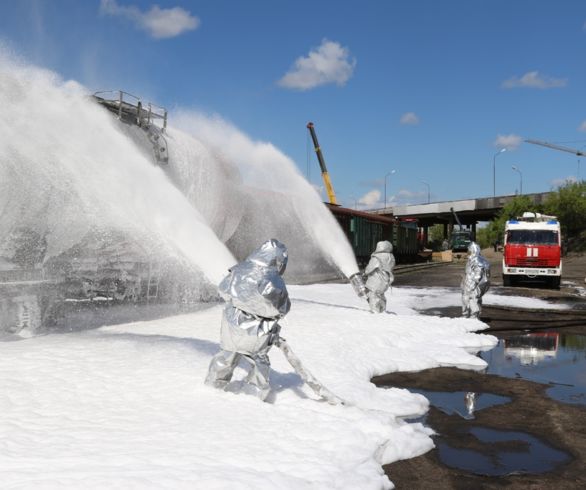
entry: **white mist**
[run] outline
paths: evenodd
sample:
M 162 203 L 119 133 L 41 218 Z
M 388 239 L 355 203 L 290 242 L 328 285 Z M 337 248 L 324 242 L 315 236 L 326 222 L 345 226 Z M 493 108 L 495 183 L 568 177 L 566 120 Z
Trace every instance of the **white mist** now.
M 181 254 L 192 262 L 215 285 L 236 260 L 217 237 L 200 214 L 188 200 L 119 127 L 119 122 L 109 113 L 88 98 L 83 88 L 73 82 L 63 82 L 52 72 L 17 63 L 0 52 L 0 184 L 0 233 L 5 236 L 18 226 L 27 226 L 48 234 L 47 258 L 57 255 L 74 245 L 94 226 L 108 227 L 140 236 L 153 236 L 154 241 L 165 244 L 157 253 L 164 255 Z
M 266 191 L 272 191 L 286 196 L 296 215 L 296 219 L 313 241 L 316 248 L 347 277 L 359 271 L 353 251 L 347 239 L 332 213 L 323 204 L 319 195 L 300 173 L 292 160 L 269 143 L 255 142 L 232 125 L 218 117 L 208 117 L 195 112 L 182 110 L 173 114 L 173 124 L 191 134 L 235 164 L 239 171 L 244 185 Z M 288 209 L 283 206 L 281 220 L 286 224 Z M 267 199 L 267 205 L 271 206 L 271 201 Z

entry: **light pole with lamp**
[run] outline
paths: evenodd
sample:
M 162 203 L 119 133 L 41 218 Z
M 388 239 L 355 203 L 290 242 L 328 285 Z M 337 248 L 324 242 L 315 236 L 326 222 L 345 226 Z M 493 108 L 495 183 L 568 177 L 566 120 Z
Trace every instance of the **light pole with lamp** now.
M 390 175 L 394 174 L 396 171 L 397 170 L 392 170 L 392 171 L 388 173 L 385 175 L 384 186 L 384 207 L 386 210 L 387 204 L 387 177 Z
M 522 177 L 522 173 L 520 169 L 518 167 L 514 166 L 512 166 L 512 170 L 518 172 L 520 177 L 520 195 L 524 194 L 523 193 L 522 185 L 523 185 Z
M 420 181 L 426 185 L 428 190 L 427 195 L 427 199 L 428 205 L 430 202 L 430 184 L 422 180 Z
M 502 148 L 501 150 L 494 155 L 493 160 L 493 197 L 496 197 L 496 157 L 502 153 L 506 151 L 506 148 Z

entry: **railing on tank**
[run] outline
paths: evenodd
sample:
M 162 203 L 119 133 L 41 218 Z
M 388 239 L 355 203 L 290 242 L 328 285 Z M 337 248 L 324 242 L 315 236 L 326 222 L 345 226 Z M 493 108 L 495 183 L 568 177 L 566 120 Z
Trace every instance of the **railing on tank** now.
M 167 126 L 167 120 L 168 114 L 165 108 L 149 102 L 145 105 L 139 97 L 121 90 L 103 91 L 96 92 L 92 95 L 99 103 L 118 115 L 119 119 L 133 119 L 136 124 L 140 126 L 149 126 L 157 121 L 161 123 L 161 130 L 164 132 Z M 106 96 L 111 93 L 110 97 Z
M 93 93 L 93 98 L 100 104 L 113 113 L 117 115 L 118 119 L 128 124 L 135 124 L 146 132 L 149 140 L 153 146 L 153 156 L 157 164 L 165 165 L 169 162 L 168 153 L 167 142 L 164 136 L 167 125 L 167 118 L 168 114 L 165 108 L 149 102 L 145 106 L 139 97 L 124 91 L 119 90 L 117 91 L 101 91 Z
M 41 282 L 45 279 L 43 270 L 39 268 L 34 269 L 13 269 L 0 271 L 0 283 L 23 282 Z

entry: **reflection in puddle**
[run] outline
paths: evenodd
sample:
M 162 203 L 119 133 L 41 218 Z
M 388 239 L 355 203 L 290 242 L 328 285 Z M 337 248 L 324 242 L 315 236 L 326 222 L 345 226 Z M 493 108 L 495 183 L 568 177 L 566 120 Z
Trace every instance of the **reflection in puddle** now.
M 540 332 L 520 335 L 512 335 L 499 340 L 499 344 L 492 350 L 480 353 L 481 357 L 488 363 L 487 373 L 511 378 L 520 378 L 551 385 L 546 394 L 557 400 L 567 403 L 586 405 L 586 336 L 553 332 Z
M 480 475 L 495 476 L 502 476 L 512 474 L 536 474 L 545 473 L 570 460 L 570 456 L 566 453 L 548 445 L 528 433 L 513 431 L 503 431 L 480 427 L 472 427 L 466 431 L 476 438 L 478 442 L 486 445 L 480 450 L 464 449 L 451 446 L 441 439 L 435 440 L 440 460 L 447 466 Z
M 511 402 L 510 397 L 496 395 L 489 393 L 480 393 L 457 391 L 459 392 L 445 392 L 431 391 L 415 388 L 407 388 L 412 392 L 421 394 L 429 400 L 430 404 L 448 415 L 456 414 L 465 419 L 474 419 L 474 412 L 486 408 Z

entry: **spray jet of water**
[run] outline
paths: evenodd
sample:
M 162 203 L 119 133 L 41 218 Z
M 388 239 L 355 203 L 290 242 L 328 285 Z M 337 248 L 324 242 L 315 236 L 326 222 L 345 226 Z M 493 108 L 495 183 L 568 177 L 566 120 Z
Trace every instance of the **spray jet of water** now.
M 338 268 L 349 279 L 359 271 L 353 251 L 341 228 L 329 210 L 325 207 L 316 191 L 299 172 L 294 162 L 271 144 L 262 142 L 255 142 L 235 127 L 218 116 L 211 117 L 192 111 L 178 110 L 173 116 L 174 125 L 194 135 L 208 146 L 214 148 L 236 164 L 239 170 L 244 184 L 259 189 L 272 191 L 277 194 L 286 196 L 294 209 L 296 219 L 328 260 Z M 293 217 L 281 216 L 282 221 Z
M 186 257 L 215 285 L 236 260 L 189 201 L 170 181 L 162 170 L 154 166 L 130 138 L 121 131 L 116 120 L 86 97 L 86 91 L 76 82 L 63 82 L 55 73 L 18 62 L 0 51 L 0 184 L 0 237 L 4 237 L 17 227 L 30 227 L 45 235 L 47 240 L 46 258 L 58 255 L 80 241 L 88 231 L 97 227 L 108 228 L 139 236 L 153 236 L 165 246 L 157 252 Z

